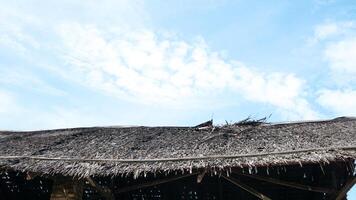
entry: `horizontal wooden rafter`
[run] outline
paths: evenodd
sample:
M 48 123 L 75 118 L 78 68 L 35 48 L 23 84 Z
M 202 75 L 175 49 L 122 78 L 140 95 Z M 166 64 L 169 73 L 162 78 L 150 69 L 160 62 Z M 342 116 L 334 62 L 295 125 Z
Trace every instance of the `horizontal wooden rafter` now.
M 320 187 L 305 185 L 297 183 L 281 180 L 269 177 L 264 177 L 256 175 L 246 174 L 241 173 L 234 171 L 232 172 L 238 175 L 243 176 L 245 176 L 254 179 L 271 183 L 284 186 L 302 190 L 317 192 L 322 193 L 334 193 L 335 191 L 336 190 L 332 189 Z
M 138 185 L 129 186 L 117 189 L 116 191 L 115 189 L 115 193 L 123 193 L 133 191 L 144 188 L 149 187 L 150 187 L 166 183 L 174 181 L 188 177 L 199 174 L 197 173 L 199 172 L 195 172 L 195 173 L 181 175 L 179 176 L 169 177 L 171 178 L 160 179 L 144 183 L 136 184 Z

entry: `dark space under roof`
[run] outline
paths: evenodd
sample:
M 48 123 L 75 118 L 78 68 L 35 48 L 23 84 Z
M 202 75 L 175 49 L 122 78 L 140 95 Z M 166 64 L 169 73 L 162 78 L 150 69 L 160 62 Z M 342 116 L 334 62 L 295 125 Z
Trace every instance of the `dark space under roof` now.
M 356 119 L 343 117 L 331 120 L 310 122 L 303 122 L 272 124 L 265 123 L 259 124 L 233 124 L 221 126 L 195 127 L 103 127 L 77 128 L 23 132 L 0 131 L 0 169 L 26 171 L 47 174 L 58 174 L 83 177 L 95 176 L 140 175 L 151 172 L 189 171 L 199 168 L 207 168 L 211 170 L 222 170 L 233 167 L 247 167 L 285 165 L 292 164 L 325 163 L 356 158 Z

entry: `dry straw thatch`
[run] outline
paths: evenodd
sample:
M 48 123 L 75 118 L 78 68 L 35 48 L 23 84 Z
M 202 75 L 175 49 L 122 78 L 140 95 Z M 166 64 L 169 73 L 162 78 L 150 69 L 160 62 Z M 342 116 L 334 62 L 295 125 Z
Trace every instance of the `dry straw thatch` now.
M 212 171 L 226 170 L 232 167 L 250 167 L 313 163 L 325 163 L 356 158 L 356 119 L 343 117 L 325 121 L 306 122 L 275 124 L 259 123 L 237 123 L 223 126 L 191 127 L 103 127 L 81 128 L 24 132 L 14 132 L 4 131 L 0 132 L 0 170 L 15 170 L 32 172 L 51 175 L 58 174 L 82 177 L 97 176 L 117 176 L 130 175 L 139 176 L 148 173 L 180 171 L 185 172 L 190 172 L 195 169 L 206 168 Z

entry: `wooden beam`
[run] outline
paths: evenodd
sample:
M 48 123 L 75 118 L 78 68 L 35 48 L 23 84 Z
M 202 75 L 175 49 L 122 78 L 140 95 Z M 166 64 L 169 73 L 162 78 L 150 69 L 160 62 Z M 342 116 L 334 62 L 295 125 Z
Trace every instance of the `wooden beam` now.
M 351 177 L 339 191 L 333 195 L 330 196 L 329 200 L 340 200 L 344 199 L 347 193 L 356 183 L 356 176 L 352 176 L 354 177 Z
M 293 188 L 303 190 L 309 191 L 322 193 L 326 193 L 331 194 L 329 193 L 333 193 L 336 191 L 333 189 L 326 188 L 320 187 L 310 186 L 292 182 L 286 181 L 281 180 L 269 177 L 264 177 L 256 175 L 245 174 L 233 171 L 233 173 L 242 176 L 244 176 L 258 180 L 267 182 L 275 184 Z
M 140 189 L 157 185 L 174 181 L 184 178 L 192 176 L 198 174 L 198 172 L 195 172 L 195 173 L 180 175 L 182 176 L 177 176 L 169 178 L 156 180 L 149 182 L 139 184 L 122 188 L 115 191 L 115 193 L 123 193 L 132 191 Z
M 38 174 L 36 173 L 31 172 L 27 172 L 26 175 L 26 180 L 31 180 L 38 176 Z
M 201 183 L 207 171 L 205 168 L 204 171 L 199 174 L 198 173 L 197 179 L 197 183 Z
M 244 184 L 238 180 L 232 177 L 228 177 L 224 175 L 222 175 L 223 178 L 237 186 L 253 195 L 262 200 L 270 200 L 272 199 L 254 189 L 251 187 Z
M 92 187 L 96 188 L 97 190 L 105 199 L 110 200 L 114 200 L 115 198 L 110 188 L 107 188 L 109 187 L 99 185 L 97 182 L 92 179 L 93 178 L 87 177 L 89 178 L 86 178 L 89 183 Z

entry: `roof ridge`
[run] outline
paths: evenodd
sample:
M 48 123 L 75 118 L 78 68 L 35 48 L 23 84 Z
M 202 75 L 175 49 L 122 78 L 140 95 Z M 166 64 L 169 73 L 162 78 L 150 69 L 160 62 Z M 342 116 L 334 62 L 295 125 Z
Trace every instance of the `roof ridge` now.
M 61 131 L 76 130 L 85 129 L 106 128 L 141 128 L 139 127 L 148 128 L 195 128 L 195 126 L 173 126 L 175 125 L 169 126 L 149 126 L 129 125 L 112 125 L 108 126 L 98 126 L 78 127 L 62 128 L 48 129 L 28 130 L 0 130 L 0 134 L 1 132 L 18 133 L 23 133 L 44 132 Z M 293 124 L 314 123 L 326 122 L 341 121 L 352 121 L 356 120 L 356 117 L 350 116 L 340 116 L 342 117 L 338 117 L 331 119 L 310 120 L 289 121 L 261 123 L 263 124 L 259 124 L 263 126 L 284 125 Z M 220 125 L 214 125 L 218 127 Z
M 342 117 L 337 117 L 332 119 L 328 119 L 312 120 L 302 120 L 294 121 L 276 122 L 272 122 L 264 125 L 282 125 L 286 124 L 286 125 L 290 124 L 294 124 L 311 123 L 327 122 L 340 121 L 352 121 L 356 120 L 356 117 L 350 116 L 340 116 Z

